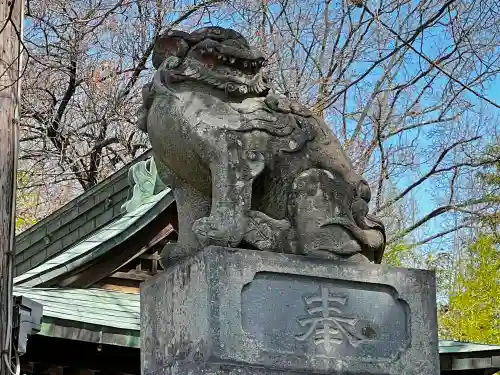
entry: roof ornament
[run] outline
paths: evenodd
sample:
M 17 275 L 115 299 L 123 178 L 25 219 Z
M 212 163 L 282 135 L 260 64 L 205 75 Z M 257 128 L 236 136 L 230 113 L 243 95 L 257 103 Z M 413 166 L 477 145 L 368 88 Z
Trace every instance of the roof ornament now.
M 148 159 L 143 161 L 140 161 L 131 166 L 128 173 L 128 178 L 130 187 L 128 199 L 121 207 L 122 212 L 130 213 L 139 207 L 149 202 L 151 198 L 165 189 L 165 186 L 158 176 L 158 173 L 153 156 Z

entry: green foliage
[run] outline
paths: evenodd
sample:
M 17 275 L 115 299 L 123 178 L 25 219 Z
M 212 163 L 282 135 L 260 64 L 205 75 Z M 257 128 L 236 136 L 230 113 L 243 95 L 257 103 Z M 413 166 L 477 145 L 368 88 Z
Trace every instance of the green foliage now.
M 499 207 L 500 201 L 500 145 L 493 145 L 487 149 L 487 159 L 498 160 L 495 164 L 489 165 L 482 171 L 478 173 L 478 176 L 481 181 L 491 204 L 491 206 L 486 213 L 480 216 L 478 221 L 485 225 L 496 233 L 500 224 L 500 211 Z
M 36 224 L 37 220 L 33 218 L 21 217 L 16 217 L 16 232 L 19 232 L 35 224 Z
M 19 232 L 37 223 L 36 211 L 40 203 L 40 194 L 35 190 L 28 189 L 30 179 L 28 174 L 19 171 L 17 175 L 16 209 L 16 232 Z
M 456 340 L 489 344 L 500 344 L 500 238 L 493 235 L 481 235 L 476 241 L 469 246 L 467 256 L 459 265 L 459 270 L 454 290 L 450 298 L 447 310 L 440 313 L 440 335 L 444 338 Z
M 420 251 L 418 246 L 411 245 L 401 242 L 397 243 L 389 244 L 383 258 L 383 263 L 390 266 L 399 267 L 406 267 L 433 270 L 436 276 L 437 292 L 438 302 L 446 301 L 452 277 L 453 270 L 451 265 L 452 261 L 450 254 L 445 252 L 430 252 L 425 254 Z
M 384 253 L 383 260 L 382 262 L 387 265 L 397 267 L 402 267 L 406 266 L 409 259 L 412 255 L 412 250 L 410 246 L 402 242 L 397 242 L 399 243 L 389 244 Z

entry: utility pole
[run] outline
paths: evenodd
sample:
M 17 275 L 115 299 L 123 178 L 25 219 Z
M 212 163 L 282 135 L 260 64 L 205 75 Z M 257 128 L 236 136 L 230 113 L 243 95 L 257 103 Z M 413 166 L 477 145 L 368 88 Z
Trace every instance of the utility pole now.
M 11 356 L 12 310 L 13 306 L 12 293 L 12 274 L 15 228 L 15 186 L 17 166 L 18 133 L 16 117 L 18 117 L 19 105 L 21 57 L 21 41 L 23 30 L 22 26 L 23 18 L 23 0 L 0 0 L 0 375 L 9 375 L 14 369 L 11 365 Z

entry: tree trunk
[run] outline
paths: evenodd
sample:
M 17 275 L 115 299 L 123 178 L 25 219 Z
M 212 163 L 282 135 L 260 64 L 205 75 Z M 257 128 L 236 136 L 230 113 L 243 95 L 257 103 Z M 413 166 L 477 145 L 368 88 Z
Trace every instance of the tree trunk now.
M 0 354 L 9 349 L 5 347 L 6 336 L 11 329 L 8 325 L 8 317 L 12 306 L 11 295 L 11 272 L 9 272 L 13 255 L 13 239 L 14 233 L 13 222 L 15 194 L 14 190 L 16 170 L 16 161 L 15 151 L 18 146 L 16 142 L 17 123 L 14 121 L 18 104 L 20 47 L 20 36 L 22 32 L 22 0 L 0 0 L 0 109 Z M 0 375 L 5 375 L 9 373 L 2 355 L 0 362 Z M 10 360 L 10 352 L 7 356 Z

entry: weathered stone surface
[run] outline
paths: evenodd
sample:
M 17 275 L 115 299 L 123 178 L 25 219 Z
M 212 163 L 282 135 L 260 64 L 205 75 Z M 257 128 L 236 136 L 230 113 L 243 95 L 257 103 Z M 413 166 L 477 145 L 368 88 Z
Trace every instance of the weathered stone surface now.
M 235 31 L 218 27 L 206 27 L 190 33 L 170 30 L 157 39 L 152 59 L 156 72 L 152 81 L 143 88 L 143 103 L 138 116 L 138 126 L 148 133 L 159 174 L 173 189 L 179 211 L 179 243 L 175 248 L 167 247 L 164 252 L 166 263 L 171 264 L 195 250 L 211 245 L 238 247 L 315 256 L 330 259 L 344 259 L 380 263 L 385 246 L 385 230 L 381 221 L 367 212 L 371 194 L 369 186 L 354 169 L 338 140 L 322 118 L 314 116 L 307 108 L 287 98 L 272 94 L 263 67 L 265 59 L 260 52 L 253 50 L 243 36 Z
M 324 373 L 341 374 L 429 375 L 439 374 L 434 275 L 430 271 L 399 269 L 377 265 L 319 259 L 293 255 L 215 247 L 211 247 L 188 258 L 143 284 L 141 290 L 141 346 L 143 375 L 156 374 L 274 374 Z

